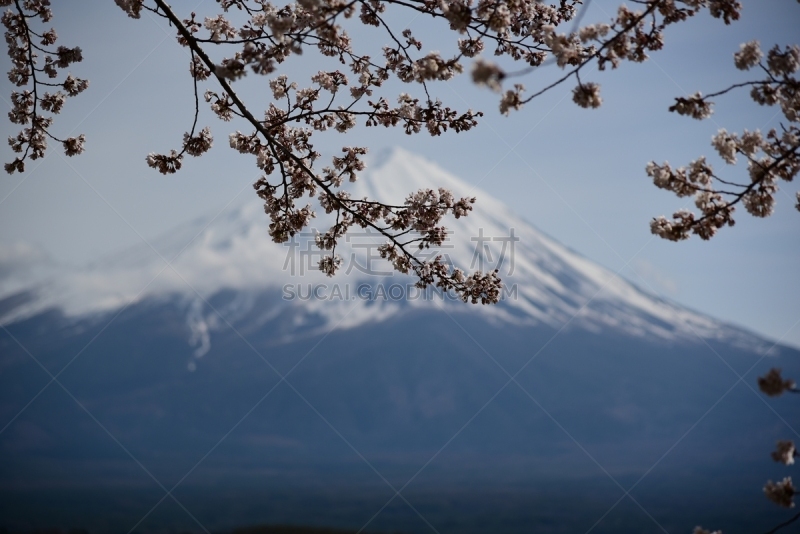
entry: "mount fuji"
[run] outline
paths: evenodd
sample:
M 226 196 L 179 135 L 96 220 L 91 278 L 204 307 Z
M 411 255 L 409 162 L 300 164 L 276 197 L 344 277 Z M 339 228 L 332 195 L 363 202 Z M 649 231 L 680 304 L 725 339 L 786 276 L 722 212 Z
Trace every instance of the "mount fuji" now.
M 644 292 L 610 271 L 595 264 L 548 237 L 486 193 L 472 187 L 428 161 L 396 147 L 380 153 L 372 159 L 368 174 L 350 190 L 354 198 L 367 197 L 398 204 L 413 190 L 442 187 L 459 196 L 478 196 L 479 202 L 467 218 L 446 221 L 452 233 L 441 251 L 452 263 L 464 267 L 500 268 L 509 295 L 503 305 L 480 310 L 481 315 L 497 321 L 522 325 L 579 328 L 595 332 L 611 330 L 633 336 L 677 340 L 717 339 L 756 350 L 768 350 L 772 344 L 765 340 Z M 312 232 L 282 246 L 274 244 L 266 233 L 266 220 L 258 201 L 232 206 L 214 216 L 201 218 L 168 232 L 160 238 L 84 268 L 66 272 L 54 265 L 35 274 L 39 278 L 31 284 L 31 268 L 5 275 L 0 286 L 0 322 L 7 324 L 49 309 L 60 309 L 66 316 L 77 317 L 113 311 L 126 304 L 167 295 L 201 301 L 221 291 L 237 291 L 241 299 L 229 313 L 253 316 L 253 294 L 289 285 L 352 284 L 375 282 L 372 289 L 394 283 L 404 286 L 414 280 L 391 273 L 388 264 L 376 261 L 376 247 L 384 241 L 378 236 L 355 232 L 338 248 L 350 275 L 329 279 L 315 271 L 319 254 L 312 248 Z M 350 304 L 350 300 L 365 301 L 358 295 L 331 296 L 323 305 L 312 298 L 293 311 L 318 316 L 319 324 L 310 330 L 304 323 L 297 331 L 302 333 L 328 331 L 331 327 L 350 328 L 394 317 L 410 304 L 373 291 L 361 291 L 370 303 Z M 279 308 L 293 308 L 276 302 L 271 313 L 257 312 L 267 322 Z M 469 306 L 456 305 L 449 310 L 469 313 Z M 431 308 L 430 302 L 415 301 L 414 308 Z M 290 288 L 284 297 L 298 296 Z M 317 227 L 325 230 L 324 220 Z
M 501 304 L 475 307 L 441 294 L 414 290 L 413 279 L 393 274 L 377 257 L 378 236 L 354 233 L 339 248 L 346 272 L 329 279 L 317 271 L 311 233 L 282 246 L 270 242 L 267 218 L 257 202 L 238 203 L 169 231 L 161 237 L 78 270 L 39 261 L 22 262 L 9 253 L 0 268 L 0 451 L 0 525 L 12 531 L 79 526 L 95 531 L 223 530 L 247 523 L 310 523 L 347 528 L 411 532 L 600 532 L 689 531 L 696 524 L 766 530 L 779 520 L 760 490 L 766 480 L 787 474 L 768 458 L 776 440 L 790 438 L 800 419 L 789 398 L 765 399 L 755 388 L 755 377 L 780 366 L 787 376 L 800 376 L 800 352 L 655 296 L 549 238 L 499 202 L 418 156 L 396 148 L 376 155 L 350 193 L 398 204 L 414 190 L 441 187 L 478 199 L 469 217 L 445 221 L 452 234 L 440 252 L 465 270 L 498 268 L 506 286 Z

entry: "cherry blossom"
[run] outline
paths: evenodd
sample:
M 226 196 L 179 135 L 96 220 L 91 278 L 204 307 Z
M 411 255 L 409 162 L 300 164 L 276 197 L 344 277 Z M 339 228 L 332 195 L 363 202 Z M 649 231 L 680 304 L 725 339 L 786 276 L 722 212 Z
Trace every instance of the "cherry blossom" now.
M 88 88 L 88 81 L 74 77 L 70 72 L 59 82 L 49 81 L 63 76 L 59 71 L 83 60 L 82 51 L 79 46 L 71 47 L 62 46 L 52 49 L 58 38 L 54 29 L 38 29 L 33 26 L 37 20 L 41 23 L 48 23 L 53 17 L 48 0 L 28 0 L 23 3 L 13 2 L 15 9 L 9 9 L 2 15 L 2 22 L 6 29 L 5 37 L 12 66 L 8 73 L 9 80 L 18 87 L 29 87 L 11 94 L 12 108 L 8 115 L 12 123 L 25 126 L 16 136 L 9 137 L 8 141 L 11 148 L 18 156 L 4 166 L 7 173 L 24 172 L 26 159 L 35 160 L 45 156 L 48 138 L 58 142 L 68 157 L 83 153 L 85 138 L 83 134 L 65 139 L 57 137 L 51 130 L 53 118 L 42 114 L 46 112 L 56 116 L 62 111 L 67 98 L 76 96 Z M 12 0 L 2 0 L 0 5 L 11 6 Z M 62 87 L 65 92 L 51 90 Z
M 794 458 L 796 454 L 796 450 L 793 441 L 789 440 L 779 440 L 776 445 L 776 450 L 771 453 L 771 457 L 777 462 L 782 463 L 786 465 L 790 465 L 794 464 Z
M 710 239 L 720 228 L 736 224 L 733 216 L 737 204 L 741 204 L 750 215 L 761 218 L 770 216 L 774 211 L 776 195 L 782 182 L 791 182 L 800 170 L 800 83 L 795 75 L 800 67 L 800 47 L 793 45 L 782 48 L 775 46 L 767 54 L 766 63 L 757 41 L 751 41 L 741 45 L 740 50 L 734 54 L 734 65 L 741 70 L 749 70 L 758 66 L 766 76 L 762 79 L 735 84 L 723 90 L 704 96 L 699 92 L 689 97 L 679 97 L 669 110 L 701 120 L 711 116 L 713 99 L 739 88 L 750 87 L 750 97 L 756 104 L 767 106 L 779 106 L 784 119 L 779 128 L 773 128 L 764 135 L 759 131 L 744 130 L 741 135 L 721 129 L 712 138 L 711 145 L 726 165 L 736 166 L 741 155 L 747 166 L 746 179 L 732 179 L 714 171 L 710 164 L 705 164 L 706 179 L 701 181 L 694 180 L 680 168 L 674 170 L 666 163 L 658 166 L 654 161 L 648 164 L 646 171 L 657 187 L 669 190 L 678 196 L 694 195 L 701 213 L 697 215 L 684 210 L 676 212 L 670 220 L 663 216 L 654 218 L 651 223 L 651 232 L 663 238 L 675 241 L 686 239 L 693 233 L 704 239 Z M 796 207 L 800 210 L 800 201 Z
M 786 391 L 790 391 L 795 389 L 795 381 L 790 379 L 784 380 L 781 375 L 781 370 L 777 368 L 773 368 L 764 376 L 758 378 L 759 389 L 768 396 L 780 396 Z
M 705 11 L 726 24 L 737 20 L 742 6 L 735 0 L 643 0 L 630 7 L 621 4 L 609 19 L 580 26 L 577 19 L 585 4 L 579 0 L 559 0 L 551 4 L 535 0 L 448 0 L 408 2 L 393 0 L 301 0 L 277 4 L 266 0 L 218 0 L 218 7 L 203 14 L 177 12 L 163 0 L 114 0 L 127 17 L 140 20 L 143 12 L 170 23 L 178 43 L 190 53 L 189 74 L 194 84 L 194 119 L 178 147 L 146 155 L 146 164 L 165 175 L 182 169 L 184 155 L 199 157 L 213 147 L 211 128 L 198 124 L 202 102 L 223 122 L 236 122 L 239 130 L 229 135 L 230 148 L 250 158 L 262 174 L 254 185 L 269 218 L 269 233 L 279 243 L 308 227 L 319 208 L 336 219 L 318 243 L 332 255 L 319 266 L 328 274 L 336 272 L 336 244 L 353 226 L 375 230 L 386 239 L 385 254 L 399 272 L 413 272 L 421 285 L 435 284 L 453 290 L 469 302 L 495 302 L 501 282 L 495 273 L 465 273 L 441 259 L 422 260 L 414 256 L 414 248 L 435 246 L 447 237 L 445 216 L 467 216 L 472 199 L 454 199 L 439 191 L 410 192 L 404 203 L 388 204 L 367 198 L 351 199 L 345 187 L 364 170 L 367 147 L 344 146 L 341 153 L 318 151 L 317 135 L 344 135 L 357 126 L 399 128 L 406 134 L 438 136 L 472 130 L 483 117 L 481 111 L 457 109 L 436 95 L 442 84 L 469 70 L 473 81 L 497 93 L 499 112 L 509 115 L 561 84 L 574 82 L 573 101 L 583 109 L 601 107 L 600 84 L 580 80 L 587 66 L 614 70 L 624 62 L 640 63 L 665 45 L 665 29 Z M 779 106 L 789 123 L 765 134 L 720 132 L 711 143 L 728 165 L 747 160 L 749 182 L 724 181 L 702 157 L 685 167 L 650 164 L 648 170 L 656 185 L 681 196 L 692 196 L 700 215 L 684 210 L 652 220 L 651 231 L 665 238 L 679 241 L 694 233 L 707 240 L 721 228 L 732 224 L 736 203 L 755 216 L 766 217 L 774 211 L 774 196 L 782 181 L 790 181 L 799 171 L 797 113 L 800 91 L 794 77 L 800 63 L 798 46 L 776 47 L 763 54 L 757 42 L 749 42 L 734 55 L 735 68 L 752 70 L 761 66 L 767 77 L 735 86 L 750 88 L 753 100 L 762 105 Z M 84 152 L 84 135 L 60 139 L 51 132 L 54 116 L 60 114 L 68 99 L 86 91 L 89 82 L 61 70 L 83 61 L 82 48 L 58 45 L 54 29 L 32 27 L 52 19 L 48 0 L 0 0 L 9 10 L 2 16 L 12 65 L 8 78 L 21 89 L 12 93 L 10 120 L 24 129 L 8 141 L 17 158 L 5 165 L 7 172 L 24 172 L 25 162 L 45 156 L 48 139 L 57 141 L 69 157 Z M 447 48 L 431 51 L 410 28 L 396 28 L 389 10 L 410 12 L 439 26 Z M 713 109 L 712 98 L 724 92 L 678 98 L 670 110 L 698 119 L 708 118 Z M 262 76 L 272 98 L 258 111 L 233 88 L 244 82 L 257 83 Z M 552 64 L 561 71 L 555 82 L 527 90 L 516 78 Z M 289 79 L 283 65 L 313 55 L 321 68 L 306 79 Z M 380 49 L 351 36 L 364 24 L 385 38 Z M 406 87 L 400 93 L 390 94 L 391 79 Z
M 780 506 L 788 508 L 793 508 L 795 505 L 793 498 L 796 493 L 796 489 L 793 487 L 791 477 L 786 477 L 779 482 L 775 483 L 769 480 L 764 487 L 763 490 L 769 500 Z

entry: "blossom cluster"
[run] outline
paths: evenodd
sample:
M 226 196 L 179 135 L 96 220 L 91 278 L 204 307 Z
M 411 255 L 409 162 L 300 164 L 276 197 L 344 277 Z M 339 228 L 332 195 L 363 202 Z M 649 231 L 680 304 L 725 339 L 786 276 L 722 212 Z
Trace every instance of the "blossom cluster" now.
M 734 54 L 734 65 L 741 70 L 749 70 L 759 66 L 766 77 L 759 80 L 735 84 L 724 90 L 705 96 L 699 92 L 687 98 L 679 97 L 669 110 L 697 119 L 709 118 L 713 110 L 713 103 L 710 99 L 741 87 L 750 87 L 750 98 L 759 105 L 779 107 L 784 120 L 779 129 L 774 128 L 763 135 L 759 130 L 734 133 L 721 129 L 712 138 L 711 143 L 718 156 L 726 165 L 735 166 L 740 156 L 747 162 L 747 179 L 737 181 L 719 176 L 702 156 L 687 166 L 674 169 L 666 162 L 661 165 L 651 161 L 645 169 L 657 187 L 668 190 L 680 197 L 693 196 L 700 213 L 696 215 L 688 210 L 678 210 L 671 219 L 661 216 L 651 220 L 651 232 L 663 238 L 675 241 L 686 239 L 693 233 L 704 239 L 710 239 L 722 227 L 735 225 L 733 216 L 737 204 L 741 204 L 750 215 L 763 218 L 773 213 L 779 183 L 792 181 L 800 170 L 800 82 L 796 75 L 800 67 L 800 46 L 773 47 L 764 55 L 757 41 L 741 44 L 739 51 Z M 800 210 L 800 193 L 798 193 L 796 209 Z
M 548 58 L 567 73 L 555 82 L 510 106 L 508 92 L 503 93 L 500 103 L 502 113 L 519 108 L 545 92 L 574 76 L 578 82 L 573 91 L 573 101 L 583 108 L 598 108 L 602 102 L 599 83 L 581 83 L 578 72 L 594 61 L 600 70 L 617 68 L 623 61 L 642 62 L 648 59 L 648 52 L 659 50 L 664 46 L 664 30 L 669 25 L 686 20 L 706 8 L 713 17 L 723 19 L 726 24 L 738 19 L 741 7 L 737 0 L 685 0 L 679 3 L 672 0 L 648 0 L 640 2 L 642 9 L 633 11 L 623 3 L 610 23 L 592 24 L 564 33 L 558 31 L 560 25 L 574 19 L 579 2 L 562 1 L 559 7 L 538 2 L 504 2 L 481 0 L 474 9 L 471 2 L 449 0 L 438 3 L 443 15 L 450 21 L 452 29 L 469 37 L 458 41 L 461 57 L 475 57 L 486 48 L 486 41 L 491 38 L 495 43 L 494 55 L 528 63 L 527 72 L 545 64 Z M 479 57 L 474 64 L 472 71 L 473 81 L 502 94 L 502 81 L 512 76 L 497 64 Z M 684 99 L 679 106 L 700 118 L 711 113 L 697 98 Z M 521 91 L 516 83 L 514 95 L 519 95 Z
M 795 444 L 790 440 L 779 440 L 776 445 L 776 450 L 771 453 L 771 457 L 777 462 L 782 463 L 786 465 L 790 465 L 794 464 L 794 458 L 796 455 L 796 451 Z
M 738 17 L 738 4 L 732 1 L 692 2 L 678 9 L 668 0 L 651 0 L 637 13 L 621 6 L 611 24 L 592 25 L 569 33 L 558 32 L 560 26 L 576 17 L 579 0 L 562 0 L 555 6 L 532 0 L 446 0 L 414 4 L 372 0 L 359 2 L 302 0 L 278 6 L 268 1 L 221 0 L 222 14 L 181 19 L 162 0 L 118 1 L 118 5 L 135 19 L 144 8 L 167 19 L 178 31 L 178 42 L 191 50 L 190 73 L 196 84 L 215 77 L 222 90 L 205 90 L 204 98 L 213 113 L 226 122 L 243 118 L 250 130 L 229 135 L 232 149 L 253 156 L 263 174 L 254 185 L 270 219 L 269 233 L 279 243 L 305 229 L 315 214 L 314 204 L 335 217 L 335 223 L 315 240 L 320 249 L 331 252 L 320 261 L 320 269 L 332 276 L 341 263 L 335 253 L 337 243 L 352 226 L 375 229 L 388 239 L 382 253 L 400 272 L 413 272 L 423 287 L 429 284 L 456 291 L 467 302 L 496 302 L 501 284 L 496 272 L 468 274 L 438 258 L 425 262 L 415 258 L 409 248 L 439 244 L 447 237 L 443 216 L 467 216 L 473 199 L 454 200 L 448 191 L 425 190 L 411 194 L 402 205 L 390 205 L 366 198 L 352 199 L 342 184 L 357 179 L 364 166 L 365 147 L 342 147 L 343 156 L 331 156 L 332 165 L 319 167 L 326 158 L 314 148 L 313 135 L 328 131 L 347 133 L 361 121 L 366 127 L 399 127 L 408 135 L 426 132 L 431 136 L 466 131 L 477 125 L 482 113 L 471 110 L 457 111 L 432 95 L 435 83 L 449 80 L 465 71 L 465 59 L 475 58 L 472 80 L 500 93 L 500 112 L 508 114 L 545 91 L 526 97 L 522 83 L 504 90 L 505 72 L 496 64 L 478 56 L 491 46 L 496 57 L 525 62 L 531 69 L 543 65 L 548 56 L 579 81 L 572 98 L 581 107 L 596 108 L 602 104 L 599 84 L 581 82 L 577 72 L 591 61 L 615 67 L 623 60 L 644 61 L 647 51 L 661 48 L 663 28 L 709 7 L 713 15 L 729 19 Z M 409 29 L 394 33 L 386 17 L 388 9 L 412 9 L 435 20 L 444 19 L 458 38 L 452 54 L 422 50 L 423 42 Z M 146 157 L 149 165 L 166 174 L 180 170 L 184 154 L 200 155 L 212 146 L 209 130 L 194 134 L 200 109 L 196 105 L 193 129 L 185 134 L 182 149 Z M 339 66 L 313 74 L 307 86 L 276 72 L 282 63 L 310 49 L 334 60 Z M 260 118 L 240 99 L 231 84 L 249 74 L 270 75 L 267 84 L 273 98 Z M 389 43 L 376 54 L 358 51 L 347 29 L 348 20 L 384 29 Z M 383 86 L 392 77 L 421 92 L 405 91 L 393 98 L 386 97 Z M 221 60 L 211 60 L 209 47 L 229 48 L 233 52 Z M 245 15 L 234 22 L 233 10 Z
M 798 490 L 793 485 L 791 477 L 786 477 L 777 483 L 770 480 L 765 484 L 763 491 L 769 500 L 782 507 L 793 508 L 795 504 L 793 499 Z M 784 379 L 781 374 L 781 369 L 773 368 L 765 375 L 758 378 L 759 389 L 768 396 L 775 397 L 782 395 L 786 391 L 797 392 L 795 381 L 790 379 Z M 788 466 L 794 464 L 797 451 L 794 442 L 790 440 L 779 440 L 776 444 L 776 448 L 770 455 L 774 461 Z
M 794 391 L 796 385 L 794 380 L 788 379 L 784 379 L 781 375 L 781 369 L 773 368 L 764 376 L 758 378 L 759 389 L 768 396 L 780 396 L 786 391 Z
M 788 508 L 793 508 L 795 505 L 793 498 L 797 491 L 793 486 L 791 477 L 785 477 L 784 479 L 776 483 L 771 480 L 767 482 L 763 489 L 765 494 L 769 500 L 780 506 Z
M 59 71 L 83 60 L 81 47 L 54 46 L 58 38 L 54 29 L 37 29 L 31 26 L 37 19 L 42 23 L 47 23 L 53 18 L 48 0 L 28 0 L 24 2 L 14 2 L 14 9 L 7 10 L 2 16 L 11 67 L 7 77 L 15 86 L 28 88 L 11 93 L 12 108 L 8 115 L 12 123 L 22 125 L 23 129 L 15 136 L 9 136 L 8 142 L 13 152 L 19 155 L 4 165 L 7 173 L 24 172 L 26 159 L 35 160 L 45 156 L 48 138 L 61 144 L 67 157 L 77 155 L 84 151 L 85 135 L 60 139 L 50 132 L 54 118 L 43 113 L 57 115 L 62 111 L 66 98 L 78 95 L 88 87 L 88 81 L 69 74 L 63 76 Z M 0 6 L 12 5 L 12 0 L 0 0 Z
M 763 488 L 764 495 L 774 503 L 785 508 L 795 508 L 794 497 L 798 492 L 794 486 L 791 477 L 787 476 L 777 483 L 769 479 Z M 758 384 L 761 391 L 769 396 L 779 396 L 786 391 L 797 392 L 794 381 L 782 378 L 780 369 L 772 368 L 766 375 L 758 378 Z M 776 444 L 776 449 L 769 454 L 774 461 L 786 465 L 794 465 L 797 454 L 794 442 L 790 440 L 779 440 Z M 774 532 L 800 519 L 800 513 L 793 518 L 779 525 L 769 532 Z M 711 532 L 698 526 L 694 529 L 693 534 L 721 534 L 721 531 Z M 757 54 L 743 46 L 742 51 L 756 58 L 752 61 L 758 61 Z
M 405 247 L 410 243 L 427 245 L 443 238 L 447 231 L 439 219 L 446 215 L 467 214 L 463 206 L 447 205 L 441 192 L 424 193 L 426 210 L 419 211 L 413 194 L 403 205 L 392 206 L 368 199 L 351 199 L 343 188 L 343 181 L 354 181 L 363 169 L 362 148 L 343 147 L 344 157 L 319 153 L 313 137 L 323 132 L 348 133 L 360 123 L 368 127 L 400 128 L 408 135 L 424 133 L 434 136 L 473 129 L 483 115 L 480 111 L 454 109 L 435 94 L 436 86 L 471 69 L 473 81 L 498 93 L 500 111 L 506 115 L 567 80 L 574 78 L 573 102 L 584 108 L 597 108 L 603 103 L 598 83 L 581 81 L 580 70 L 594 62 L 601 70 L 618 66 L 624 61 L 641 62 L 664 45 L 664 29 L 706 10 L 727 24 L 739 17 L 740 5 L 736 0 L 641 0 L 634 9 L 621 5 L 609 22 L 561 30 L 586 7 L 581 0 L 556 0 L 551 5 L 539 0 L 436 0 L 409 3 L 396 0 L 302 0 L 274 3 L 268 0 L 218 0 L 218 11 L 181 18 L 164 0 L 114 0 L 130 18 L 139 19 L 144 11 L 167 20 L 177 32 L 177 40 L 190 54 L 189 73 L 194 83 L 195 118 L 178 148 L 146 155 L 146 164 L 166 175 L 182 169 L 185 155 L 199 157 L 213 146 L 210 128 L 197 126 L 202 100 L 220 120 L 242 122 L 247 125 L 228 137 L 233 150 L 252 155 L 263 176 L 254 184 L 270 218 L 270 234 L 279 242 L 308 226 L 317 206 L 334 215 L 337 221 L 318 243 L 332 254 L 320 266 L 329 275 L 336 271 L 335 243 L 354 225 L 379 230 L 387 239 L 387 245 L 410 264 L 421 283 L 453 284 L 467 300 L 492 301 L 499 283 L 491 273 L 466 274 L 448 265 L 416 263 Z M 43 156 L 52 119 L 40 113 L 58 114 L 66 98 L 85 90 L 87 82 L 67 75 L 60 92 L 40 94 L 41 72 L 51 75 L 82 58 L 80 48 L 47 49 L 56 41 L 54 30 L 37 34 L 27 24 L 36 15 L 45 23 L 51 16 L 47 0 L 25 0 L 4 16 L 13 67 L 10 78 L 20 86 L 32 84 L 32 90 L 13 94 L 12 121 L 31 126 L 10 141 L 13 150 L 24 154 L 6 167 L 9 172 L 24 169 L 23 160 Z M 732 220 L 723 200 L 709 186 L 694 192 L 704 215 L 699 221 L 687 213 L 677 222 L 659 222 L 662 233 L 683 237 L 682 226 L 703 228 L 706 235 Z M 782 104 L 788 97 L 786 79 L 796 70 L 797 54 L 791 49 L 770 52 L 764 61 L 774 79 L 756 91 L 765 104 Z M 421 38 L 408 28 L 397 31 L 392 13 L 409 10 L 441 25 L 452 38 L 449 51 L 424 50 Z M 523 63 L 527 73 L 552 62 L 565 72 L 559 80 L 537 91 L 526 93 L 523 84 L 503 85 L 514 74 L 481 56 L 491 52 L 498 62 Z M 271 98 L 262 113 L 244 102 L 232 86 L 254 76 L 265 76 Z M 278 72 L 286 62 L 311 52 L 330 65 L 311 76 L 305 85 Z M 747 190 L 741 201 L 753 213 L 769 214 L 775 187 L 766 177 Z M 792 158 L 774 154 L 769 133 L 752 158 L 770 158 L 767 174 L 793 176 Z M 365 25 L 382 31 L 386 45 L 373 50 L 359 48 L 366 44 L 354 41 L 352 27 Z M 674 110 L 700 118 L 710 113 L 710 104 L 700 94 L 679 101 Z M 748 69 L 762 60 L 763 53 L 748 45 L 736 55 L 736 65 Z M 83 151 L 84 135 L 61 141 L 67 156 Z M 391 79 L 409 88 L 395 95 L 386 94 Z M 781 148 L 793 146 L 793 131 L 780 138 Z M 437 213 L 435 226 L 426 218 L 428 208 Z M 36 53 L 44 54 L 44 66 L 36 67 Z M 684 178 L 679 172 L 674 179 L 661 180 L 672 185 Z
M 143 2 L 117 2 L 134 19 L 143 8 L 165 17 L 179 30 L 178 41 L 193 54 L 189 70 L 199 95 L 198 83 L 215 77 L 222 91 L 208 90 L 202 95 L 216 116 L 226 122 L 242 118 L 252 127 L 250 132 L 237 131 L 228 136 L 231 149 L 253 156 L 262 176 L 253 184 L 270 219 L 269 233 L 275 242 L 284 242 L 305 228 L 316 215 L 314 204 L 335 217 L 335 225 L 317 237 L 316 244 L 329 253 L 322 258 L 318 268 L 332 276 L 342 263 L 335 253 L 337 243 L 353 225 L 376 230 L 388 239 L 384 253 L 401 272 L 414 272 L 421 288 L 431 284 L 457 293 L 465 301 L 491 303 L 499 300 L 501 281 L 495 272 L 467 274 L 439 258 L 423 261 L 413 256 L 413 250 L 443 243 L 448 231 L 442 223 L 445 216 L 467 216 L 475 199 L 455 199 L 448 190 L 424 190 L 410 195 L 402 205 L 390 205 L 365 198 L 353 199 L 342 185 L 356 180 L 364 167 L 365 147 L 343 147 L 341 156 L 331 156 L 331 165 L 318 167 L 325 158 L 312 145 L 313 134 L 330 130 L 345 134 L 361 120 L 366 126 L 401 127 L 408 135 L 424 132 L 436 137 L 448 131 L 461 132 L 473 128 L 482 114 L 471 110 L 459 112 L 430 96 L 429 83 L 448 80 L 464 70 L 459 55 L 447 58 L 436 52 L 414 55 L 423 45 L 408 29 L 393 39 L 393 45 L 382 48 L 382 60 L 355 51 L 341 21 L 356 17 L 352 4 L 341 2 L 301 2 L 278 7 L 263 1 L 255 5 L 234 1 L 220 2 L 224 12 L 201 20 L 194 12 L 190 18 L 180 20 L 165 3 L 156 0 L 152 8 Z M 231 84 L 248 74 L 272 75 L 281 63 L 311 46 L 348 68 L 321 70 L 310 77 L 310 85 L 302 86 L 282 74 L 267 80 L 273 99 L 259 119 L 240 98 Z M 197 156 L 211 148 L 212 138 L 208 128 L 194 133 L 200 111 L 196 105 L 194 125 L 184 136 L 182 149 L 147 155 L 147 164 L 167 175 L 182 168 L 184 154 Z M 393 104 L 384 96 L 372 97 L 392 75 L 404 82 L 422 86 L 424 99 L 401 93 Z M 361 2 L 360 22 L 370 25 L 386 26 L 382 18 L 387 2 Z M 206 51 L 210 46 L 235 46 L 234 55 L 213 62 Z M 521 87 L 503 97 L 507 110 L 519 107 Z M 237 26 L 226 12 L 235 7 L 249 14 L 244 23 Z M 481 11 L 484 26 L 502 23 L 485 5 Z

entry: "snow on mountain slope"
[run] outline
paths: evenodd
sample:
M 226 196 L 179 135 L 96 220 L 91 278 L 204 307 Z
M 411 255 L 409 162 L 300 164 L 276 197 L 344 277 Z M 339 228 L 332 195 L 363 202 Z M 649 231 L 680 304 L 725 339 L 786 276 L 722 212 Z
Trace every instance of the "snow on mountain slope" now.
M 673 339 L 717 338 L 756 349 L 765 343 L 762 339 L 649 294 L 542 234 L 526 221 L 514 215 L 500 201 L 462 181 L 432 163 L 401 149 L 390 149 L 371 157 L 367 172 L 349 188 L 355 198 L 366 196 L 398 204 L 411 192 L 419 189 L 445 187 L 458 196 L 477 196 L 474 210 L 468 217 L 444 222 L 453 233 L 439 252 L 466 270 L 498 268 L 507 288 L 504 300 L 499 306 L 473 306 L 446 299 L 392 299 L 413 285 L 414 279 L 391 273 L 386 264 L 376 259 L 380 236 L 353 233 L 338 249 L 345 261 L 343 272 L 330 280 L 314 269 L 320 253 L 311 246 L 312 235 L 300 236 L 293 244 L 277 245 L 267 235 L 268 220 L 254 196 L 217 214 L 182 225 L 150 243 L 145 243 L 82 269 L 54 272 L 33 281 L 10 277 L 0 287 L 0 300 L 27 290 L 35 296 L 18 305 L 0 307 L 0 322 L 8 323 L 54 306 L 73 316 L 113 310 L 146 297 L 182 296 L 190 301 L 207 299 L 221 289 L 239 290 L 237 304 L 227 311 L 232 318 L 252 315 L 265 320 L 291 307 L 324 319 L 318 329 L 336 326 L 344 328 L 386 319 L 411 307 L 447 307 L 450 313 L 481 313 L 494 320 L 559 328 L 612 329 L 634 335 Z M 255 292 L 272 288 L 287 294 L 306 296 L 314 287 L 322 298 L 276 299 L 273 309 L 253 311 Z M 205 350 L 214 321 L 199 314 L 196 306 L 189 306 L 188 323 L 200 350 Z M 317 229 L 325 230 L 324 218 L 315 221 Z M 398 284 L 391 294 L 389 287 Z
M 377 169 L 368 179 L 357 182 L 353 196 L 368 196 L 387 201 L 396 201 L 415 189 L 441 187 L 449 189 L 457 196 L 476 196 L 477 200 L 473 213 L 464 219 L 447 221 L 447 226 L 452 232 L 450 243 L 456 264 L 465 268 L 482 266 L 475 256 L 478 249 L 478 236 L 490 237 L 494 258 L 484 257 L 483 267 L 498 268 L 510 294 L 495 311 L 506 320 L 547 324 L 556 328 L 573 324 L 596 331 L 603 328 L 611 328 L 639 336 L 651 335 L 668 339 L 677 336 L 697 340 L 697 336 L 723 339 L 753 348 L 762 341 L 709 317 L 694 312 L 641 290 L 614 273 L 577 254 L 539 231 L 528 222 L 514 214 L 501 202 L 489 194 L 462 181 L 430 162 L 400 149 L 390 149 L 375 157 Z M 510 240 L 511 228 L 515 239 L 512 252 Z M 504 262 L 498 261 L 503 254 L 502 245 L 506 246 Z

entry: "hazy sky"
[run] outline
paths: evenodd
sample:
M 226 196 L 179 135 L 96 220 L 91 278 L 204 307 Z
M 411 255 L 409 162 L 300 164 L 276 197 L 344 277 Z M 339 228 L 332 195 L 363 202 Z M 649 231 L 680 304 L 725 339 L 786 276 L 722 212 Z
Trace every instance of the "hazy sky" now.
M 725 228 L 711 241 L 666 242 L 650 235 L 648 223 L 653 216 L 670 214 L 687 203 L 653 186 L 643 169 L 649 160 L 682 165 L 705 153 L 716 168 L 723 165 L 710 149 L 710 137 L 721 127 L 732 130 L 779 127 L 775 108 L 759 108 L 743 93 L 719 97 L 713 118 L 700 122 L 666 112 L 674 97 L 702 90 L 705 94 L 753 77 L 735 70 L 731 57 L 741 42 L 758 38 L 764 48 L 798 41 L 800 3 L 777 0 L 745 3 L 743 19 L 729 26 L 704 15 L 666 33 L 666 48 L 641 65 L 627 65 L 615 72 L 587 72 L 582 79 L 602 83 L 604 104 L 599 110 L 580 110 L 570 100 L 572 84 L 562 85 L 508 118 L 497 113 L 497 95 L 471 85 L 466 77 L 435 85 L 436 95 L 457 109 L 472 108 L 487 112 L 480 127 L 471 132 L 434 138 L 423 134 L 411 137 L 394 130 L 361 128 L 346 135 L 318 135 L 317 147 L 330 154 L 343 145 L 367 145 L 375 149 L 398 145 L 423 155 L 467 181 L 489 191 L 549 235 L 643 287 L 693 308 L 800 347 L 800 278 L 800 214 L 793 208 L 796 183 L 781 189 L 774 217 L 757 221 L 739 209 L 736 228 Z M 242 125 L 221 123 L 204 108 L 200 123 L 210 125 L 217 141 L 211 153 L 198 160 L 186 161 L 181 173 L 166 178 L 145 166 L 146 153 L 175 148 L 191 123 L 193 107 L 187 52 L 174 41 L 172 28 L 148 15 L 133 21 L 111 2 L 56 3 L 54 25 L 64 46 L 82 46 L 85 62 L 72 66 L 71 71 L 92 81 L 89 91 L 69 101 L 54 127 L 57 135 L 87 134 L 87 153 L 69 160 L 54 149 L 45 159 L 28 165 L 26 174 L 3 177 L 0 188 L 0 254 L 21 243 L 42 248 L 53 260 L 79 266 L 155 237 L 179 223 L 207 213 L 215 213 L 234 198 L 245 199 L 258 173 L 250 160 L 229 150 L 226 135 Z M 448 43 L 428 40 L 426 21 L 405 15 L 391 20 L 398 30 L 411 25 L 427 49 L 444 49 Z M 262 80 L 250 75 L 241 88 L 255 109 L 266 108 L 269 94 Z M 619 3 L 607 0 L 594 0 L 583 22 L 607 22 Z M 173 8 L 182 16 L 216 9 L 215 1 L 174 1 Z M 559 72 L 555 66 L 520 79 L 532 93 Z M 305 75 L 321 67 L 311 52 L 284 72 Z M 375 48 L 384 44 L 377 30 L 355 33 Z M 4 78 L 0 92 L 6 106 L 12 87 Z M 744 177 L 744 167 L 724 169 L 730 178 Z M 6 135 L 16 134 L 17 128 L 5 120 Z M 10 149 L 4 148 L 3 161 L 13 160 Z

